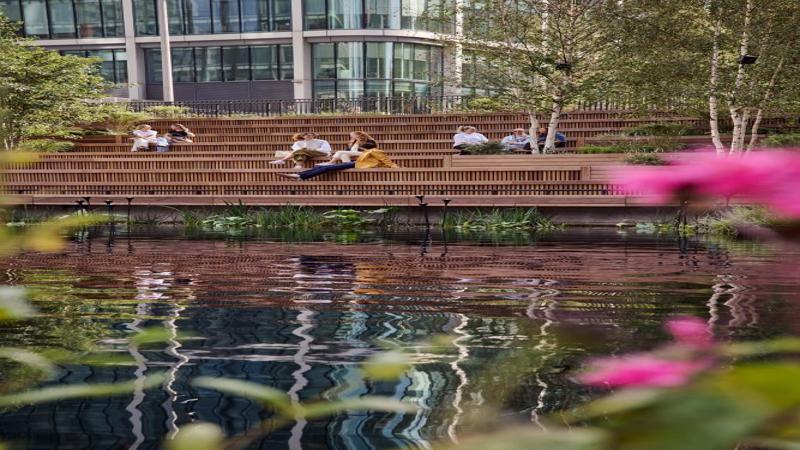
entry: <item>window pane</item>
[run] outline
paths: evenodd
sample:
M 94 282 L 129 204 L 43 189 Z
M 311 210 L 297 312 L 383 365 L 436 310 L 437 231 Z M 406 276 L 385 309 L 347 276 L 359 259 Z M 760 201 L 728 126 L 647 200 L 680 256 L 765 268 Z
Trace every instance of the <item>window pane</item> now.
M 420 27 L 421 17 L 424 13 L 426 0 L 402 0 L 401 15 L 401 29 L 424 29 L 424 27 Z
M 329 29 L 357 29 L 362 28 L 361 22 L 362 14 L 360 1 L 350 0 L 328 0 L 330 8 L 329 15 L 330 20 Z
M 124 35 L 124 31 L 122 7 L 121 0 L 102 0 L 103 25 L 105 37 L 120 37 Z
M 100 0 L 75 0 L 75 12 L 77 19 L 78 37 L 101 37 L 103 34 L 101 23 Z
M 214 25 L 214 33 L 236 33 L 240 31 L 239 20 L 239 5 L 238 0 L 211 0 L 212 2 Z
M 44 0 L 22 0 L 22 6 L 24 21 L 24 32 L 26 36 L 48 38 L 49 36 L 49 32 Z
M 212 33 L 211 20 L 211 15 L 210 0 L 186 0 L 185 5 L 185 13 L 188 19 L 187 34 L 208 34 Z
M 430 80 L 430 47 L 421 45 L 414 45 L 414 65 L 413 78 L 419 80 Z
M 304 0 L 304 9 L 305 29 L 308 30 L 327 29 L 326 0 Z
M 394 81 L 394 96 L 409 96 L 413 95 L 414 90 L 413 83 L 409 82 Z
M 272 31 L 287 31 L 291 30 L 291 0 L 273 0 L 273 24 Z
M 143 36 L 157 35 L 157 27 L 155 5 L 154 0 L 134 0 L 135 21 L 136 35 Z
M 363 78 L 363 42 L 342 42 L 337 44 L 337 78 L 342 79 Z
M 273 80 L 278 78 L 278 66 L 276 46 L 268 45 L 270 46 L 254 46 L 251 48 L 252 68 L 253 80 Z
M 391 0 L 365 0 L 365 27 L 371 29 L 377 29 L 390 28 L 390 4 Z
M 0 10 L 10 21 L 14 22 L 18 22 L 22 20 L 21 12 L 20 7 L 18 0 L 0 0 Z
M 416 83 L 415 86 L 415 94 L 418 96 L 426 96 L 430 95 L 430 85 L 427 83 Z
M 202 82 L 222 81 L 222 77 L 220 47 L 208 47 L 206 48 L 195 48 L 196 80 Z
M 313 44 L 312 48 L 313 62 L 313 79 L 327 79 L 336 77 L 336 69 L 334 57 L 334 44 L 325 43 L 323 44 Z
M 71 0 L 49 0 L 49 4 L 51 23 L 51 38 L 64 38 L 75 37 L 76 33 L 75 27 L 73 7 Z
M 118 83 L 128 83 L 127 68 L 127 55 L 126 51 L 122 50 L 114 50 L 115 64 L 115 81 Z
M 280 57 L 280 68 L 281 74 L 280 78 L 284 80 L 291 80 L 294 78 L 293 63 L 293 47 L 290 45 L 279 45 Z
M 391 78 L 392 47 L 390 43 L 366 43 L 366 78 Z
M 191 82 L 195 81 L 194 74 L 194 63 L 193 48 L 171 48 L 172 60 L 172 64 L 173 82 Z
M 413 44 L 403 43 L 395 43 L 394 48 L 394 59 L 393 68 L 394 78 L 405 79 L 411 79 L 413 75 L 413 51 L 414 47 Z
M 167 10 L 170 35 L 186 35 L 184 26 L 185 24 L 183 8 L 183 0 L 167 0 Z
M 365 95 L 369 97 L 387 97 L 392 95 L 391 86 L 391 81 L 387 80 L 366 80 L 366 86 Z
M 112 50 L 91 50 L 87 52 L 87 56 L 101 59 L 100 68 L 100 73 L 106 80 L 114 82 L 114 75 L 115 71 L 114 67 L 113 52 Z
M 242 32 L 269 31 L 268 5 L 267 0 L 241 0 Z
M 315 81 L 313 86 L 314 92 L 314 97 L 321 99 L 328 99 L 335 98 L 335 81 Z
M 222 47 L 224 78 L 225 81 L 246 81 L 250 79 L 250 72 L 249 49 L 247 46 L 239 46 L 235 47 Z
M 146 77 L 147 83 L 162 83 L 162 74 L 161 53 L 159 49 L 145 49 Z
M 338 80 L 337 83 L 337 98 L 356 98 L 363 97 L 364 93 L 364 80 Z

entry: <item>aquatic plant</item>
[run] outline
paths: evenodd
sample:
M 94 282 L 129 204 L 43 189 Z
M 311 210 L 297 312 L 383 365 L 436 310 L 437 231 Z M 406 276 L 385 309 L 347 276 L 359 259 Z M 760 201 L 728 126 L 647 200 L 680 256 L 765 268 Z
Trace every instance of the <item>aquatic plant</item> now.
M 361 211 L 363 210 L 345 209 L 337 209 L 325 212 L 322 216 L 326 224 L 345 229 L 362 228 L 371 225 L 383 226 L 387 224 L 386 218 L 392 210 L 389 208 L 380 208 L 380 209 Z
M 697 220 L 697 227 L 699 232 L 707 234 L 731 237 L 735 237 L 739 235 L 743 227 L 756 226 L 770 226 L 778 224 L 775 218 L 766 208 L 753 206 L 736 206 L 725 210 L 709 213 Z
M 524 230 L 551 230 L 557 227 L 549 219 L 541 215 L 536 208 L 496 208 L 491 210 L 473 209 L 458 210 L 448 216 L 443 227 L 464 231 L 501 231 Z
M 277 208 L 263 209 L 255 214 L 255 221 L 257 226 L 269 229 L 277 228 L 308 229 L 316 229 L 320 227 L 323 221 L 322 213 L 313 207 L 298 205 L 287 204 Z

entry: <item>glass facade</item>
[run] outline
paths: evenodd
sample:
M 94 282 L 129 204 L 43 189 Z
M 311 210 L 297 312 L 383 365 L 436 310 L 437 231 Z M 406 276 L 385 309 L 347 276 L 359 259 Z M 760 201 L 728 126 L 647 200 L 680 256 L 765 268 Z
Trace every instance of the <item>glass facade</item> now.
M 71 55 L 81 57 L 92 57 L 100 59 L 100 74 L 107 80 L 114 83 L 121 84 L 128 82 L 127 69 L 127 52 L 123 49 L 109 49 L 107 50 L 70 50 L 60 51 L 64 55 Z
M 205 82 L 265 80 L 292 80 L 293 74 L 292 45 L 264 45 L 262 46 L 234 46 L 216 47 L 172 48 L 173 82 Z M 161 49 L 145 49 L 146 79 L 148 83 L 162 83 Z
M 227 33 L 252 32 L 287 31 L 291 30 L 291 0 L 168 0 L 168 9 L 170 33 L 176 35 L 222 34 Z M 136 34 L 140 36 L 157 35 L 156 0 L 134 0 Z
M 304 0 L 304 29 L 309 30 L 334 29 L 401 29 L 450 32 L 452 28 L 444 12 L 452 9 L 452 0 Z
M 314 98 L 355 98 L 366 95 L 370 97 L 400 95 L 431 95 L 433 84 L 442 77 L 442 48 L 419 44 L 387 42 L 339 42 L 312 44 L 312 66 Z
M 22 32 L 25 36 L 42 39 L 84 38 L 99 37 L 123 37 L 122 9 L 121 0 L 0 0 L 0 10 L 13 21 L 23 21 Z

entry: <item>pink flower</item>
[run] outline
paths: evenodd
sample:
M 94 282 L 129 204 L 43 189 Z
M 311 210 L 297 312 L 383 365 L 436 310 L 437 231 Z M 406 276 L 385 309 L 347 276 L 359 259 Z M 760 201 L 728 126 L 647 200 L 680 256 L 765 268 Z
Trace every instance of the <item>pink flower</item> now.
M 673 319 L 667 322 L 666 327 L 667 331 L 673 336 L 677 344 L 700 348 L 707 348 L 714 345 L 714 339 L 709 331 L 706 323 L 700 319 L 693 317 L 684 317 Z
M 644 194 L 649 196 L 656 202 L 664 202 L 678 199 L 683 200 L 691 198 L 719 198 L 724 199 L 734 197 L 743 201 L 763 204 L 778 213 L 791 217 L 800 217 L 800 153 L 784 151 L 763 151 L 743 155 L 721 156 L 710 153 L 692 155 L 678 159 L 674 165 L 658 167 L 644 167 L 628 168 L 618 173 L 615 181 L 634 194 Z
M 590 364 L 589 370 L 578 377 L 579 381 L 588 385 L 604 387 L 672 387 L 684 384 L 696 373 L 708 367 L 708 363 L 703 361 L 666 360 L 646 353 L 638 353 L 616 358 L 603 358 L 595 360 Z

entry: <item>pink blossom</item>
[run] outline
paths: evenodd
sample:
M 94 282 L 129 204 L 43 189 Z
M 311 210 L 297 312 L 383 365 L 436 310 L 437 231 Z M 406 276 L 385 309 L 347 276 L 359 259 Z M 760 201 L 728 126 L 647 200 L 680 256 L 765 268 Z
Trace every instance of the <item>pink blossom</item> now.
M 671 165 L 658 167 L 633 167 L 620 171 L 615 181 L 633 193 L 649 195 L 656 203 L 680 199 L 697 198 L 729 198 L 762 204 L 781 214 L 792 217 L 800 217 L 800 153 L 784 151 L 764 151 L 740 155 L 720 156 L 710 153 L 696 154 L 681 158 Z
M 673 319 L 667 322 L 666 327 L 667 331 L 673 336 L 677 344 L 693 347 L 702 348 L 711 347 L 714 343 L 713 337 L 709 331 L 706 323 L 700 319 L 693 317 L 683 317 L 681 318 Z
M 603 358 L 595 360 L 590 364 L 589 370 L 578 377 L 579 381 L 588 385 L 606 387 L 672 387 L 684 384 L 689 380 L 691 376 L 708 367 L 708 363 L 703 361 L 665 360 L 647 353 L 638 353 L 616 358 Z

